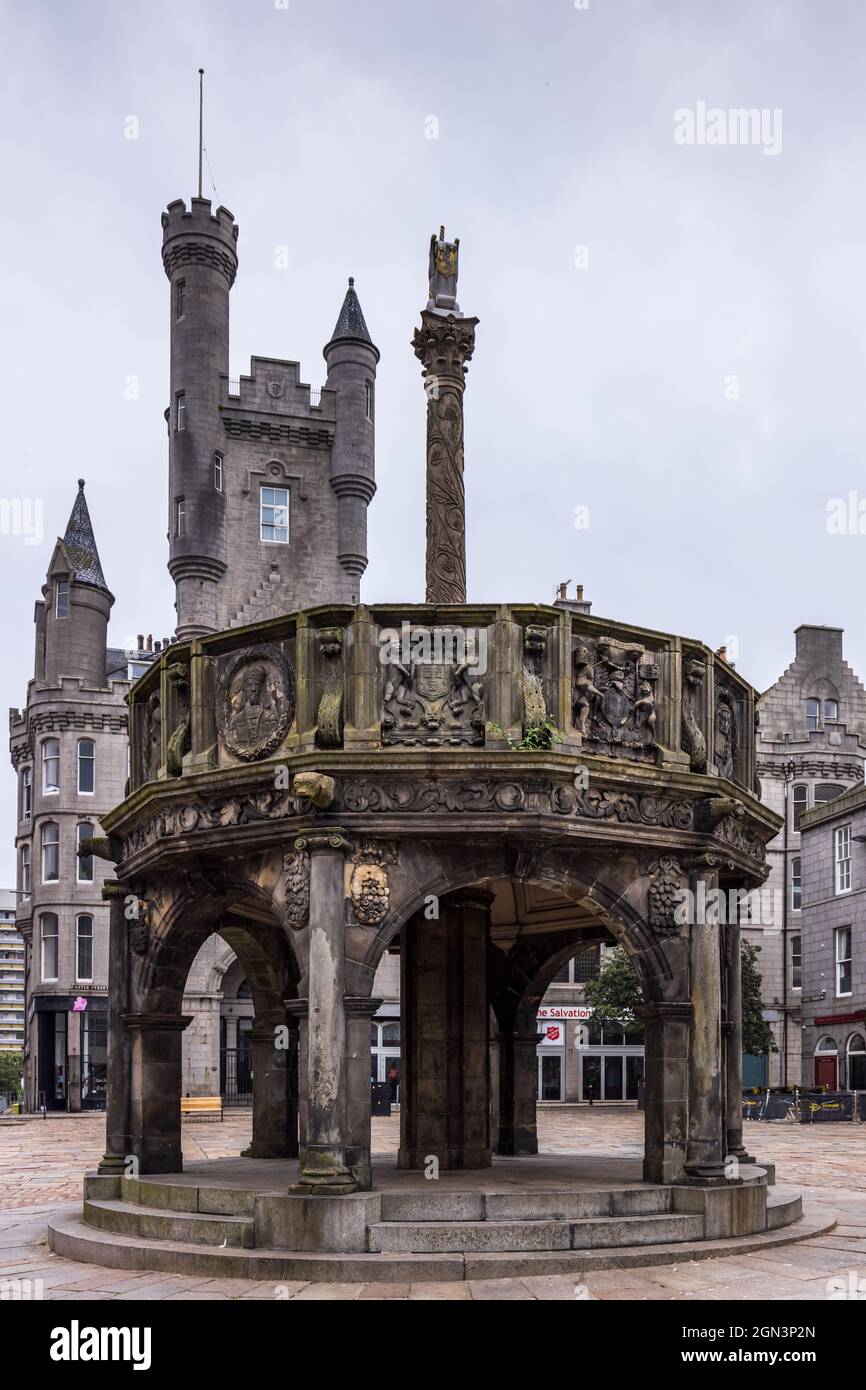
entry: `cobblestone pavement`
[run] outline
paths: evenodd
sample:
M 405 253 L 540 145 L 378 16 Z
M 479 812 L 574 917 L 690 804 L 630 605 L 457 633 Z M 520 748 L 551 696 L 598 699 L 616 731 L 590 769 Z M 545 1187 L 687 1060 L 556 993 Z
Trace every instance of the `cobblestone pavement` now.
M 97 1114 L 0 1123 L 0 1278 L 41 1279 L 45 1298 L 57 1300 L 257 1299 L 262 1300 L 569 1300 L 580 1298 L 612 1300 L 826 1300 L 830 1279 L 848 1284 L 859 1279 L 866 1292 L 866 1125 L 748 1124 L 745 1141 L 757 1158 L 776 1163 L 778 1181 L 800 1188 L 807 1200 L 840 1213 L 838 1225 L 830 1235 L 761 1253 L 670 1265 L 590 1273 L 577 1287 L 573 1277 L 558 1276 L 418 1285 L 263 1283 L 112 1270 L 58 1258 L 47 1249 L 45 1222 L 58 1209 L 72 1215 L 80 1203 L 82 1173 L 96 1166 L 104 1147 L 104 1116 Z M 544 1153 L 641 1154 L 643 1117 L 632 1110 L 558 1106 L 539 1108 L 539 1145 Z M 223 1122 L 199 1121 L 184 1124 L 183 1147 L 187 1159 L 234 1156 L 249 1142 L 250 1112 L 237 1112 Z M 398 1120 L 373 1119 L 373 1149 L 380 1152 L 397 1149 Z

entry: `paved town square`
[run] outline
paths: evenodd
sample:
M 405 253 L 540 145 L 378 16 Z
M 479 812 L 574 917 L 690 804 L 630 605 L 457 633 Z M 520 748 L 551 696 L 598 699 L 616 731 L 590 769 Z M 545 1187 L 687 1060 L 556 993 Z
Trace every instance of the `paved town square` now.
M 545 1276 L 452 1283 L 385 1284 L 224 1280 L 100 1268 L 57 1257 L 46 1248 L 45 1226 L 49 1216 L 66 1207 L 78 1208 L 83 1172 L 98 1165 L 104 1145 L 103 1117 L 91 1115 L 0 1123 L 0 1280 L 40 1280 L 46 1300 L 322 1299 L 453 1300 L 826 1300 L 866 1284 L 866 1125 L 798 1125 L 781 1122 L 748 1126 L 745 1135 L 760 1157 L 777 1165 L 777 1180 L 800 1189 L 810 1212 L 837 1219 L 832 1232 L 762 1253 L 589 1273 L 577 1282 L 570 1276 Z M 634 1110 L 570 1107 L 539 1107 L 540 1153 L 640 1156 L 644 1118 Z M 183 1126 L 184 1159 L 217 1158 L 236 1154 L 250 1136 L 250 1112 L 236 1112 L 220 1122 L 192 1121 Z M 398 1117 L 372 1120 L 374 1151 L 392 1153 L 400 1140 Z

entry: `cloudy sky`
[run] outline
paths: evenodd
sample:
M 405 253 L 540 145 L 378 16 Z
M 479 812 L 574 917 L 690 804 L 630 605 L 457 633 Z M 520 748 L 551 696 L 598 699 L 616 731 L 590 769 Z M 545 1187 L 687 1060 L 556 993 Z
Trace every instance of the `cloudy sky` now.
M 195 190 L 198 66 L 206 67 L 206 186 L 238 219 L 240 270 L 232 297 L 232 376 L 246 370 L 251 353 L 296 359 L 314 387 L 324 380 L 322 353 L 351 273 L 381 357 L 377 386 L 377 495 L 370 512 L 370 565 L 361 591 L 367 599 L 423 598 L 424 394 L 409 340 L 426 296 L 427 242 L 440 223 L 461 239 L 460 303 L 481 320 L 465 398 L 469 597 L 549 601 L 559 580 L 582 581 L 597 613 L 732 646 L 743 675 L 765 688 L 793 657 L 793 628 L 803 621 L 845 626 L 848 660 L 866 675 L 863 605 L 866 535 L 827 533 L 827 503 L 866 495 L 864 357 L 866 6 L 855 0 L 499 0 L 147 0 L 1 0 L 3 209 L 0 215 L 3 431 L 1 497 L 42 499 L 44 540 L 1 535 L 4 706 L 21 705 L 32 670 L 33 604 L 83 475 L 107 581 L 116 597 L 110 638 L 173 629 L 173 593 L 166 570 L 168 291 L 160 260 L 160 210 Z M 763 110 L 752 142 L 720 143 L 717 110 Z M 13 777 L 0 779 L 0 810 L 5 819 L 0 886 L 12 886 Z M 289 247 L 288 270 L 274 266 L 279 246 Z

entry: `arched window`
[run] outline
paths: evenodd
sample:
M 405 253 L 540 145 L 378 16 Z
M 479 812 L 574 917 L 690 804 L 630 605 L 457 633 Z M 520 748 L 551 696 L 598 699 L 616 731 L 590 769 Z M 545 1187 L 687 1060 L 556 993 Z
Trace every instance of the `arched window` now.
M 42 789 L 44 794 L 56 794 L 59 790 L 59 773 L 60 747 L 58 738 L 48 738 L 43 741 L 42 748 Z
M 866 1037 L 861 1033 L 853 1033 L 848 1038 L 847 1049 L 848 1089 L 853 1090 L 866 1090 Z
M 802 815 L 808 808 L 808 786 L 804 784 L 796 784 L 792 790 L 793 813 L 792 828 L 796 831 L 800 829 L 800 823 Z
M 247 981 L 243 980 L 238 987 L 236 997 L 238 999 L 252 999 L 250 987 Z
M 84 883 L 92 882 L 94 876 L 93 857 L 91 853 L 77 858 L 77 881 Z M 76 828 L 77 845 L 79 849 L 93 838 L 93 826 L 89 823 L 80 823 Z
M 814 801 L 815 805 L 826 803 L 844 794 L 847 788 L 837 784 L 825 784 L 817 784 L 814 790 Z
M 42 869 L 42 883 L 55 882 L 59 880 L 59 825 L 51 820 L 42 824 L 41 835 Z
M 40 920 L 41 958 L 41 979 L 44 982 L 58 979 L 59 954 L 59 924 L 57 915 L 53 913 L 42 913 Z
M 838 721 L 838 702 L 834 699 L 825 699 L 823 706 L 823 715 L 825 723 Z
M 820 728 L 821 701 L 814 697 L 806 698 L 805 704 L 806 714 L 806 726 L 808 731 L 816 730 Z
M 78 792 L 82 794 L 92 794 L 95 789 L 95 742 L 90 739 L 80 739 L 77 746 L 78 752 Z
M 76 979 L 80 982 L 91 982 L 93 978 L 93 917 L 88 914 L 79 914 L 76 920 Z

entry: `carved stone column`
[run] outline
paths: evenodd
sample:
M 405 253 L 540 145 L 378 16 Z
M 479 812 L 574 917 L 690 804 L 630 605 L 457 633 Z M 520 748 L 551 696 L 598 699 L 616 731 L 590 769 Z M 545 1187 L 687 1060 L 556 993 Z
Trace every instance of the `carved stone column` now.
M 476 318 L 465 318 L 430 310 L 422 311 L 422 326 L 414 331 L 413 344 L 414 352 L 423 365 L 424 386 L 427 394 L 426 601 L 432 604 L 463 604 L 466 600 L 463 397 L 467 365 L 474 351 Z
M 725 929 L 725 965 L 727 988 L 727 1021 L 725 1027 L 726 1121 L 726 1155 L 734 1155 L 741 1164 L 755 1161 L 747 1151 L 743 1142 L 742 1047 L 743 1037 L 741 963 L 741 931 L 739 922 L 729 922 Z
M 300 1151 L 299 1190 L 336 1196 L 355 1190 L 357 1185 L 350 1170 L 347 1151 L 346 1043 L 344 925 L 344 853 L 349 844 L 341 830 L 335 828 L 305 835 L 295 842 L 295 850 L 306 850 L 310 856 L 308 1011 L 306 1036 L 307 1066 L 306 1123 Z
M 371 1139 L 370 1021 L 382 1003 L 381 998 L 359 997 L 346 997 L 345 1004 L 347 1039 L 347 1162 L 360 1189 L 368 1190 L 372 1187 Z
M 131 1149 L 129 1128 L 130 1102 L 130 1065 L 129 1040 L 123 1017 L 129 1007 L 129 925 L 124 916 L 124 898 L 122 886 L 117 881 L 104 883 L 103 896 L 109 898 L 109 959 L 107 1053 L 106 1149 L 98 1169 L 101 1174 L 122 1175 Z
M 689 1055 L 689 1132 L 685 1172 L 693 1177 L 708 1181 L 724 1179 L 724 1120 L 722 1092 L 721 993 L 721 946 L 718 913 L 709 906 L 698 913 L 689 928 L 689 973 L 692 1010 Z M 693 904 L 705 903 L 718 888 L 718 870 L 706 861 L 692 870 L 690 886 Z

